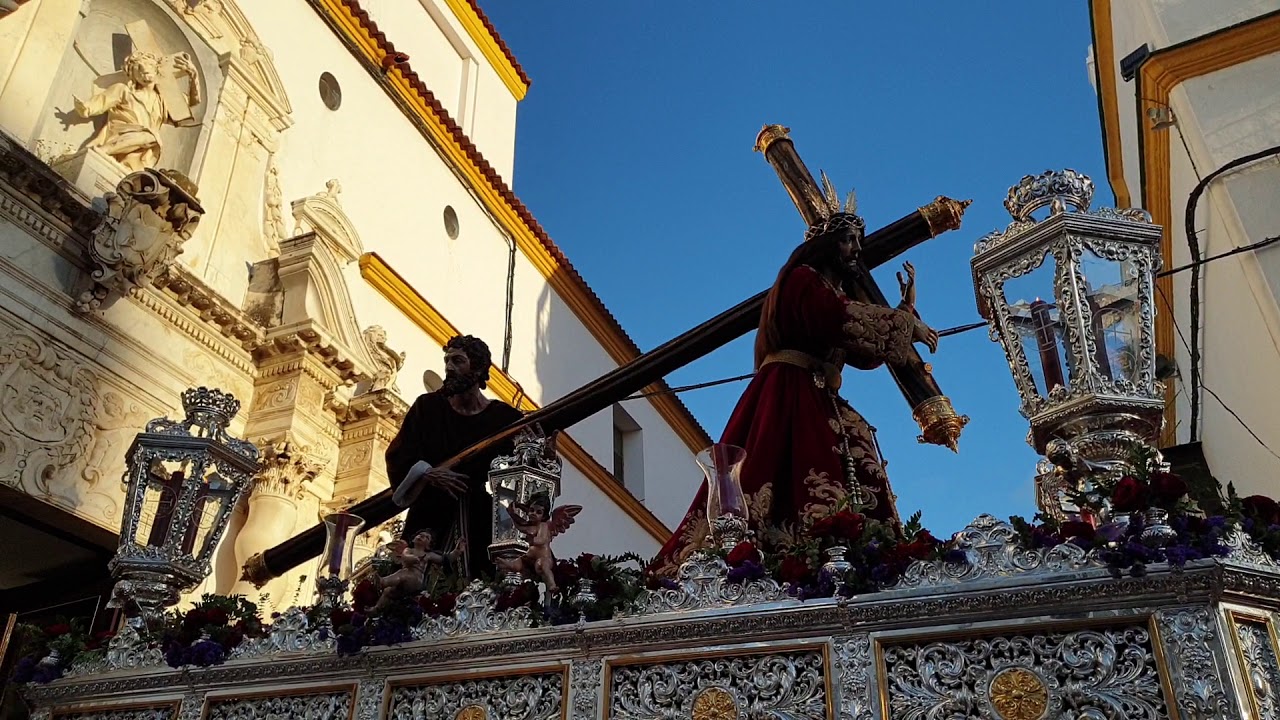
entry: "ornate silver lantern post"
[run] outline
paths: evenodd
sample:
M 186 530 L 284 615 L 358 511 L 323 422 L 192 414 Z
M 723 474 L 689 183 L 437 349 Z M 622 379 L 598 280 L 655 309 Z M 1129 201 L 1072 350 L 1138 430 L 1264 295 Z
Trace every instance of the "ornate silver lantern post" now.
M 201 582 L 211 572 L 211 559 L 229 523 L 232 512 L 258 470 L 258 451 L 254 444 L 228 436 L 225 429 L 239 409 L 239 402 L 230 394 L 202 387 L 186 390 L 182 395 L 185 418 L 179 422 L 160 417 L 149 422 L 144 433 L 138 434 L 127 454 L 126 501 L 117 554 L 108 565 L 116 582 L 110 602 L 149 623 L 161 615 L 165 607 L 178 603 L 180 594 Z
M 496 565 L 501 560 L 514 560 L 523 556 L 530 548 L 513 522 L 507 508 L 514 503 L 527 504 L 535 495 L 544 494 L 553 501 L 559 497 L 562 464 L 555 451 L 553 444 L 536 431 L 530 430 L 521 432 L 516 438 L 513 455 L 497 457 L 491 464 L 488 486 L 492 499 L 492 526 L 491 543 L 488 548 L 490 557 Z M 508 571 L 503 580 L 509 584 L 518 584 L 523 580 L 518 572 Z
M 1163 387 L 1156 379 L 1153 283 L 1160 264 L 1159 245 L 1161 230 L 1144 210 L 1089 209 L 1094 187 L 1089 177 L 1071 170 L 1026 177 L 1010 190 L 1004 205 L 1014 219 L 1005 231 L 988 234 L 976 243 L 972 266 L 979 313 L 990 322 L 991 337 L 1002 344 L 1021 399 L 1021 413 L 1030 420 L 1029 444 L 1048 458 L 1039 465 L 1037 500 L 1045 513 L 1065 520 L 1074 509 L 1063 497 L 1066 491 L 1087 490 L 1090 476 L 1126 472 L 1135 448 L 1153 446 L 1162 427 Z

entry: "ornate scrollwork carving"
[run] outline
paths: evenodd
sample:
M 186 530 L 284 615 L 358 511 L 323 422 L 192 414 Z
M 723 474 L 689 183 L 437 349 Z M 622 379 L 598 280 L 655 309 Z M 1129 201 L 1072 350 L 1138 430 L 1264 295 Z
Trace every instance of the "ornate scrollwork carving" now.
M 495 610 L 496 595 L 493 590 L 478 581 L 474 581 L 458 596 L 453 617 L 425 618 L 414 631 L 414 639 L 437 639 L 447 637 L 460 637 L 478 634 L 500 632 L 528 628 L 533 625 L 532 615 L 528 608 L 523 606 L 507 610 Z
M 283 653 L 326 653 L 335 651 L 335 640 L 331 633 L 311 625 L 308 620 L 306 611 L 297 607 L 290 607 L 273 620 L 268 635 L 260 638 L 246 638 L 231 654 L 231 659 L 267 658 Z
M 775 581 L 768 579 L 758 580 L 740 584 L 734 584 L 727 581 L 728 567 L 724 560 L 714 555 L 698 552 L 680 566 L 676 579 L 677 587 L 646 591 L 639 599 L 632 615 L 641 616 L 670 612 L 698 610 L 718 607 L 748 605 L 786 600 L 788 596 Z
M 1276 697 L 1280 689 L 1280 668 L 1267 619 L 1234 617 L 1232 624 L 1236 640 L 1244 666 L 1245 678 L 1256 716 L 1261 719 L 1269 720 L 1280 717 L 1280 698 Z
M 602 694 L 603 661 L 597 660 L 573 660 L 570 671 L 570 699 L 569 720 L 595 720 L 599 715 L 599 707 Z
M 324 461 L 308 447 L 299 443 L 289 433 L 274 440 L 262 440 L 259 445 L 262 468 L 254 480 L 253 493 L 268 494 L 300 499 L 309 485 L 324 470 Z
M 162 666 L 164 662 L 163 654 L 159 648 L 151 647 L 142 630 L 141 623 L 135 620 L 125 624 L 109 643 L 106 655 L 106 666 L 112 670 L 134 670 Z
M 1165 654 L 1179 715 L 1182 720 L 1214 720 L 1220 718 L 1239 717 L 1235 705 L 1223 682 L 1226 672 L 1215 656 L 1221 647 L 1214 611 L 1207 607 L 1193 607 L 1158 611 L 1155 616 Z
M 641 665 L 623 665 L 612 669 L 609 716 L 621 720 L 654 720 L 677 717 L 694 717 L 700 711 L 706 719 L 724 717 L 727 699 L 737 711 L 728 717 L 781 717 L 818 720 L 826 717 L 827 687 L 822 653 L 814 649 L 797 652 L 747 656 L 734 656 Z
M 87 712 L 79 712 L 59 713 L 58 718 L 65 718 L 69 720 L 173 720 L 176 716 L 176 708 L 173 703 L 147 707 L 137 707 L 114 709 L 104 709 Z
M 839 699 L 839 720 L 861 720 L 872 716 L 876 700 L 875 664 L 873 660 L 871 639 L 869 633 L 861 633 L 856 635 L 833 639 L 833 668 L 838 686 L 836 692 Z
M 368 679 L 360 681 L 358 686 L 356 711 L 353 720 L 379 720 L 384 702 L 386 683 L 384 679 Z
M 561 717 L 564 678 L 561 672 L 551 672 L 469 680 L 439 684 L 399 685 L 392 690 L 387 717 L 396 720 L 415 718 L 454 718 L 463 708 L 479 708 L 489 720 L 548 720 Z
M 350 717 L 353 700 L 352 691 L 348 689 L 334 691 L 304 694 L 257 697 L 240 699 L 236 698 L 217 699 L 209 702 L 206 720 L 255 720 L 262 718 L 340 718 Z
M 968 563 L 954 563 L 943 560 L 918 561 L 909 566 L 896 587 L 902 588 L 935 587 L 983 579 L 1009 577 L 1034 573 L 1066 572 L 1103 565 L 1078 546 L 1066 543 L 1047 549 L 1026 548 L 1021 545 L 1017 531 L 1008 523 L 996 520 L 993 516 L 982 514 L 956 536 L 957 547 L 965 552 Z
M 927 640 L 888 646 L 883 650 L 890 716 L 937 720 L 955 717 L 998 717 L 1007 720 L 1035 720 L 1039 718 L 1076 717 L 1162 720 L 1171 717 L 1165 705 L 1151 639 L 1144 625 L 1099 630 L 1033 633 L 949 642 Z
M 1280 564 L 1264 551 L 1238 526 L 1233 525 L 1223 537 L 1223 542 L 1229 549 L 1229 558 L 1233 561 L 1274 570 L 1280 569 Z
M 117 185 L 116 192 L 106 194 L 107 216 L 93 233 L 88 250 L 94 267 L 91 275 L 94 285 L 78 298 L 76 306 L 80 312 L 97 310 L 111 292 L 125 293 L 134 288 L 142 287 L 171 266 L 182 251 L 182 245 L 193 233 L 204 211 L 195 197 L 197 187 L 178 171 L 145 169 L 128 175 Z
M 1032 213 L 1048 205 L 1054 215 L 1066 211 L 1067 204 L 1082 212 L 1088 211 L 1094 191 L 1093 181 L 1089 177 L 1071 169 L 1060 171 L 1047 171 L 1037 176 L 1025 175 L 1017 185 L 1010 188 L 1004 204 L 1007 211 L 1017 220 L 1027 221 L 1032 219 Z

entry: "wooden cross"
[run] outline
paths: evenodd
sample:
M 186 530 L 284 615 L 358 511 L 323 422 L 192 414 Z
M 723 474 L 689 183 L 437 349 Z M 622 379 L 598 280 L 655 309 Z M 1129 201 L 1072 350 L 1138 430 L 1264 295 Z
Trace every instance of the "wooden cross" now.
M 931 368 L 913 347 L 905 365 L 889 365 L 890 371 L 913 411 L 913 415 L 921 428 L 920 442 L 947 446 L 956 452 L 959 436 L 969 417 L 957 415 L 950 402 L 932 377 Z M 789 136 L 789 129 L 779 125 L 766 125 L 757 136 L 755 150 L 762 153 L 774 169 L 806 224 L 812 226 L 823 221 L 830 211 L 823 192 L 800 158 Z M 888 259 L 879 254 L 869 259 L 864 249 L 854 261 L 855 280 L 846 290 L 857 301 L 885 306 L 890 304 L 871 275 L 872 261 L 878 264 Z M 958 227 L 960 217 L 970 202 L 938 197 L 931 212 L 921 207 L 921 214 L 950 212 L 954 215 L 953 225 Z
M 126 31 L 130 38 L 134 52 L 147 52 L 160 59 L 160 66 L 157 73 L 156 87 L 164 102 L 169 119 L 176 125 L 192 124 L 194 120 L 188 100 L 189 93 L 181 87 L 178 76 L 174 68 L 174 60 L 185 53 L 166 54 L 161 48 L 149 26 L 143 19 L 126 24 Z M 187 82 L 196 82 L 195 78 L 189 78 Z

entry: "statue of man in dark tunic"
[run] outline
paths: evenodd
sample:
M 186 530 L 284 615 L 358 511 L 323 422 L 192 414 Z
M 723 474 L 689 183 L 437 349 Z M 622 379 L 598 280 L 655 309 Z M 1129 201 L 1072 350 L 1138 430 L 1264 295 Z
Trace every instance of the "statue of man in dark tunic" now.
M 397 504 L 409 508 L 404 528 L 404 537 L 409 540 L 422 528 L 432 529 L 440 548 L 452 548 L 459 538 L 464 539 L 463 568 L 470 579 L 492 574 L 493 566 L 488 556 L 492 522 L 492 499 L 486 487 L 489 465 L 495 457 L 513 452 L 512 443 L 501 443 L 452 470 L 435 467 L 470 446 L 521 419 L 522 413 L 506 403 L 485 397 L 481 392 L 487 385 L 491 364 L 491 352 L 483 340 L 470 336 L 456 336 L 444 346 L 446 374 L 441 389 L 419 396 L 405 417 L 400 430 L 386 451 L 386 466 Z

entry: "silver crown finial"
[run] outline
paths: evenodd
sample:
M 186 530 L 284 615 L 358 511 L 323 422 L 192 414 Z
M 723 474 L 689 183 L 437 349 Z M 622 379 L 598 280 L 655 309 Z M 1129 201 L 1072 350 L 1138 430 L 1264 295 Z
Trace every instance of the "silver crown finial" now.
M 1088 176 L 1070 169 L 1058 171 L 1049 170 L 1038 176 L 1027 175 L 1016 185 L 1010 189 L 1004 203 L 1007 210 L 1016 221 L 1024 222 L 1033 221 L 1032 213 L 1048 205 L 1054 215 L 1065 212 L 1069 205 L 1079 212 L 1088 212 L 1094 190 L 1094 183 Z

